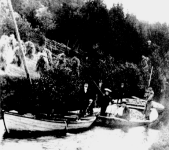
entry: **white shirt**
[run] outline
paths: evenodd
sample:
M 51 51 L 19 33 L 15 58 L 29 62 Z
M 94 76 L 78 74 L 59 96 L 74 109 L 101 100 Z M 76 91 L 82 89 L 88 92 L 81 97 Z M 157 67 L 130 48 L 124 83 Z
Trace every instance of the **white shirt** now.
M 116 115 L 117 114 L 118 106 L 115 104 L 111 105 L 108 105 L 106 111 L 106 113 L 108 113 L 112 115 Z
M 118 116 L 122 116 L 121 117 L 123 116 L 124 107 L 120 107 L 117 112 Z
M 158 113 L 156 109 L 155 108 L 151 108 L 151 111 L 149 115 L 149 120 L 151 121 L 155 121 L 158 117 Z

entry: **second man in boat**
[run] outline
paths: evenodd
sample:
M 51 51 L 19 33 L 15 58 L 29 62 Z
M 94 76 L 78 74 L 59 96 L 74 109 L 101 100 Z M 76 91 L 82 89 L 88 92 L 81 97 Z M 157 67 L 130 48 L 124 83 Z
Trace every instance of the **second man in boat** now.
M 103 98 L 101 102 L 101 110 L 100 115 L 105 116 L 106 116 L 106 109 L 109 104 L 110 100 L 111 102 L 110 92 L 112 92 L 110 89 L 106 88 L 104 90 L 105 92 L 103 96 Z
M 119 108 L 116 116 L 120 118 L 127 119 L 128 121 L 130 114 L 130 110 L 127 106 L 127 100 L 125 99 L 123 99 L 121 104 L 120 108 Z

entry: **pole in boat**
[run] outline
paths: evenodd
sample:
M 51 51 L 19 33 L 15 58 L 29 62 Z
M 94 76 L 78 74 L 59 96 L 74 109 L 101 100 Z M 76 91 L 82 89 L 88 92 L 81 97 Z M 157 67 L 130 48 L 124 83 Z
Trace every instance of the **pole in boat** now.
M 103 97 L 104 94 L 103 93 L 96 83 L 93 79 L 90 74 L 87 73 L 87 74 L 94 84 L 97 88 Z M 86 63 L 88 59 L 88 58 L 89 57 L 84 58 L 86 59 Z M 88 69 L 88 68 L 87 67 L 87 69 Z M 90 71 L 89 70 L 89 72 L 90 72 Z
M 19 44 L 19 48 L 21 55 L 21 57 L 23 61 L 24 67 L 26 74 L 27 78 L 30 82 L 30 85 L 32 83 L 31 80 L 27 67 L 24 54 L 22 48 L 21 41 L 18 29 L 16 21 L 14 16 L 13 9 L 11 2 L 11 0 L 7 0 L 9 9 L 13 20 L 16 32 L 17 37 Z
M 150 85 L 152 77 L 153 67 L 152 65 L 150 76 L 148 84 L 148 88 Z
M 103 97 L 104 94 L 103 93 L 96 83 L 91 76 L 90 77 L 92 81 L 95 85 L 99 91 L 102 95 Z

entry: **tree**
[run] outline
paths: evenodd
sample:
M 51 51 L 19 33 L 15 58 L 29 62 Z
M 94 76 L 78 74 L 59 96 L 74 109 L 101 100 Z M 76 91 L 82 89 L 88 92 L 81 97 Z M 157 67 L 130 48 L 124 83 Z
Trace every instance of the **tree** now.
M 109 11 L 109 18 L 111 26 L 111 32 L 110 37 L 111 41 L 109 41 L 110 48 L 109 53 L 117 59 L 115 60 L 125 63 L 126 61 L 131 62 L 138 64 L 141 60 L 141 56 L 144 46 L 144 44 L 145 40 L 143 35 L 142 34 L 142 29 L 138 27 L 138 21 L 134 16 L 127 14 L 125 15 L 123 11 L 123 6 L 119 4 L 115 5 L 113 5 L 113 6 Z
M 25 18 L 21 18 L 19 15 L 16 19 L 20 35 L 22 40 L 25 41 L 31 40 L 33 36 L 32 37 L 33 33 L 33 30 L 30 24 Z M 8 17 L 10 18 L 6 18 L 4 21 L 4 24 L 2 28 L 3 34 L 9 35 L 13 34 L 16 35 L 13 21 L 11 17 Z
M 74 7 L 65 3 L 54 13 L 54 16 L 55 28 L 52 29 L 48 31 L 46 35 L 47 37 L 47 38 L 55 40 L 66 45 L 70 47 L 74 47 L 78 39 L 79 31 L 80 26 L 79 25 L 81 18 L 80 20 L 80 16 L 78 12 L 78 7 Z M 54 35 L 56 34 L 57 36 Z
M 98 0 L 96 0 L 92 1 L 86 2 L 84 6 L 80 9 L 80 13 L 82 17 L 81 31 L 81 35 L 79 38 L 80 47 L 83 51 L 87 52 L 89 57 L 97 57 L 98 54 L 103 52 L 106 48 L 108 48 L 107 42 L 109 37 L 109 28 L 110 30 L 109 24 L 109 20 L 108 11 L 106 7 L 102 2 Z
M 126 56 L 124 52 L 128 52 L 125 49 L 125 44 L 124 46 L 125 38 L 124 40 L 125 34 L 124 36 L 125 30 L 125 16 L 123 10 L 123 6 L 119 4 L 115 5 L 113 5 L 113 6 L 109 11 L 109 18 L 111 26 L 111 39 L 110 43 L 111 55 L 117 58 L 118 59 L 124 59 L 121 57 Z M 121 55 L 122 54 L 124 55 Z

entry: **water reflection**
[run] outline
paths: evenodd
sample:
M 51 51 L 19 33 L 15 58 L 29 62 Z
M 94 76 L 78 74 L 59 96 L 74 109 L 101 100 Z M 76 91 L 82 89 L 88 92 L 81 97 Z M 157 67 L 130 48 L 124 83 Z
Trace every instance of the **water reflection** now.
M 7 150 L 12 150 L 10 149 L 17 150 L 30 149 L 43 150 L 87 150 L 117 150 L 122 150 L 126 149 L 135 150 L 147 150 L 152 144 L 153 143 L 158 140 L 158 136 L 159 132 L 158 130 L 147 130 L 143 127 L 139 127 L 128 129 L 113 129 L 101 127 L 94 127 L 84 132 L 78 133 L 69 133 L 65 136 L 48 135 L 44 136 L 36 136 L 27 138 L 23 136 L 24 137 L 17 138 L 17 136 L 6 136 L 4 133 L 4 129 L 3 124 L 1 119 L 0 121 L 0 138 L 1 142 L 0 149 Z

